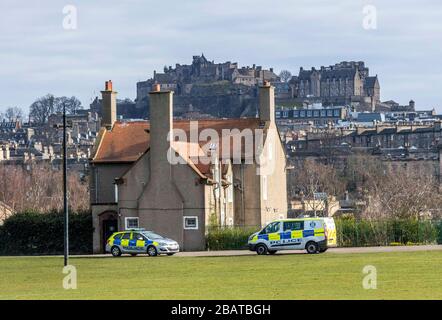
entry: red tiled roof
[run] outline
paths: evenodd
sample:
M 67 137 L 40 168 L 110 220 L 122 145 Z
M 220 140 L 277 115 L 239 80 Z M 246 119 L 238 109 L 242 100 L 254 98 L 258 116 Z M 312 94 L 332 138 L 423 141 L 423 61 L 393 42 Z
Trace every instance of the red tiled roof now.
M 150 136 L 148 132 L 150 122 L 146 121 L 122 122 L 118 121 L 114 125 L 111 131 L 105 131 L 102 137 L 94 156 L 93 155 L 92 163 L 108 163 L 135 162 L 148 150 L 149 146 Z M 206 129 L 214 129 L 222 138 L 222 129 L 237 129 L 241 131 L 245 129 L 255 130 L 261 126 L 261 120 L 257 118 L 242 118 L 240 119 L 220 119 L 198 120 L 198 127 L 199 131 Z M 188 133 L 190 132 L 190 120 L 174 120 L 174 128 L 181 129 Z M 223 143 L 219 142 L 218 148 L 221 149 Z M 208 142 L 202 142 L 202 146 Z M 219 150 L 220 154 L 223 150 Z
M 94 156 L 92 160 L 93 163 L 109 163 L 134 162 L 148 149 L 150 137 L 146 130 L 148 127 L 148 122 L 144 121 L 137 121 L 135 122 L 116 122 L 111 131 L 105 130 Z

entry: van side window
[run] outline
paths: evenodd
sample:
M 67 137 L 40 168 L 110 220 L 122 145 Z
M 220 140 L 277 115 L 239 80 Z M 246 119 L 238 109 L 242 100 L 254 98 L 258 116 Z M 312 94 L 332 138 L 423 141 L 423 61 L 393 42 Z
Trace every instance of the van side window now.
M 273 222 L 266 226 L 266 228 L 260 233 L 263 234 L 268 234 L 272 233 L 279 232 L 280 228 L 280 222 Z
M 304 228 L 304 221 L 285 221 L 283 227 L 284 225 L 284 231 L 297 230 L 303 230 Z

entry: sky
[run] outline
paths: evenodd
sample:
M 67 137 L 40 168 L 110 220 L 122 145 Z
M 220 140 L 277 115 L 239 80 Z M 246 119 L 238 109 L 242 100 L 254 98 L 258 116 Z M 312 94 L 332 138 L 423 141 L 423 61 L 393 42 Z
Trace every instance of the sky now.
M 171 0 L 167 1 L 117 0 L 42 0 L 38 1 L 0 0 L 0 112 L 11 106 L 18 106 L 26 110 L 35 99 L 49 93 L 59 96 L 77 96 L 87 108 L 93 98 L 103 89 L 105 80 L 112 79 L 119 98 L 136 98 L 136 82 L 152 77 L 154 70 L 161 71 L 165 65 L 190 64 L 193 56 L 203 53 L 209 60 L 238 62 L 240 66 L 261 65 L 265 68 L 273 67 L 276 72 L 286 69 L 297 75 L 301 66 L 305 68 L 326 66 L 345 60 L 365 61 L 372 75 L 378 74 L 381 87 L 381 97 L 383 101 L 392 99 L 406 105 L 410 99 L 415 99 L 417 110 L 434 108 L 442 113 L 442 2 L 438 0 L 333 0 L 222 0 Z M 63 10 L 68 4 L 76 8 L 76 29 L 71 10 L 63 14 Z M 373 24 L 373 7 L 377 15 Z M 368 20 L 370 28 L 365 28 Z

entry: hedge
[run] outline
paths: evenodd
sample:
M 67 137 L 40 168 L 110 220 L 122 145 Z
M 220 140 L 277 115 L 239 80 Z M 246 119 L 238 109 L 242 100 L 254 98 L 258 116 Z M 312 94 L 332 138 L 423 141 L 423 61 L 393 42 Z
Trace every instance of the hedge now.
M 374 221 L 350 219 L 336 219 L 337 236 L 338 246 L 345 247 L 374 246 L 402 245 L 442 243 L 442 221 L 420 220 L 411 219 L 407 220 L 399 220 L 393 219 Z
M 52 211 L 48 213 L 28 212 L 17 213 L 5 220 L 4 225 L 0 227 L 0 255 L 30 255 L 53 254 L 62 254 L 64 247 L 64 219 L 63 212 Z M 70 253 L 75 254 L 92 253 L 92 236 L 93 232 L 92 221 L 92 217 L 90 212 L 71 212 L 69 216 L 69 247 Z
M 206 235 L 206 248 L 209 250 L 229 250 L 246 249 L 248 241 L 249 236 L 259 230 L 257 227 L 248 227 L 242 228 L 230 227 L 226 228 L 210 227 Z
M 337 241 L 339 247 L 381 246 L 424 244 L 442 244 L 442 221 L 420 220 L 395 220 L 391 219 L 378 221 L 374 221 L 350 219 L 335 219 L 337 231 Z M 256 227 L 239 228 L 241 227 L 215 228 L 208 228 L 206 236 L 206 246 L 208 250 L 228 250 L 243 249 L 247 248 L 248 237 L 259 229 Z

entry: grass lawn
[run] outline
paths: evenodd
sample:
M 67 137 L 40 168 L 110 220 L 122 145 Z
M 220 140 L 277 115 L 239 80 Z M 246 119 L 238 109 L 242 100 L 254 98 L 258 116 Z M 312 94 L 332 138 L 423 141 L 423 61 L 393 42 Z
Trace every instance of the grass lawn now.
M 431 252 L 411 252 L 352 254 L 339 254 L 331 253 L 316 255 L 301 254 L 266 256 L 206 257 L 167 257 L 71 258 L 70 263 L 78 268 L 78 290 L 63 290 L 62 257 L 34 257 L 0 258 L 0 299 L 442 299 L 442 251 Z M 366 264 L 377 267 L 377 290 L 366 290 L 362 288 L 363 268 Z

